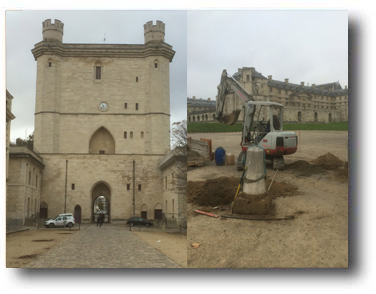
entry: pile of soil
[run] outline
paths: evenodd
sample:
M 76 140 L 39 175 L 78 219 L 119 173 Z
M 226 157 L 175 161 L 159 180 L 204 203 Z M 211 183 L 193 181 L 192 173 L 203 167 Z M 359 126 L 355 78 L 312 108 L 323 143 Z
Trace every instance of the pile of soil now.
M 344 162 L 342 161 L 337 157 L 329 152 L 324 155 L 320 156 L 317 158 L 311 161 L 313 163 L 327 170 L 333 170 L 338 168 L 344 166 Z
M 307 161 L 299 160 L 293 163 L 285 166 L 287 170 L 293 170 L 293 173 L 298 176 L 308 177 L 314 174 L 320 174 L 325 173 L 326 170 L 335 170 L 343 166 L 345 164 L 338 158 L 331 153 L 327 153 L 311 161 L 312 164 Z
M 221 177 L 220 178 L 196 182 L 188 181 L 187 186 L 187 199 L 188 203 L 193 203 L 204 206 L 218 206 L 231 204 L 234 199 L 240 180 L 239 178 L 231 177 L 233 178 Z M 269 192 L 266 193 L 273 198 L 291 196 L 298 194 L 298 188 L 291 184 L 283 182 L 274 181 Z M 266 179 L 266 189 L 268 189 L 272 179 Z

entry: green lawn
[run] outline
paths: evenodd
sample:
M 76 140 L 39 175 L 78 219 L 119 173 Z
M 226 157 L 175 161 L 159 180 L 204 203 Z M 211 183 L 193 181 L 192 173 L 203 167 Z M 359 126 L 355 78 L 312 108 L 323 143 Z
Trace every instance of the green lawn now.
M 221 123 L 195 123 L 197 124 L 188 123 L 187 127 L 188 133 L 202 133 L 225 132 L 241 132 L 242 128 L 242 124 L 238 123 L 229 126 L 225 124 Z M 283 130 L 313 130 L 336 131 L 348 131 L 348 122 L 337 122 L 333 123 L 306 123 L 300 124 L 296 123 L 292 124 L 285 123 L 283 126 Z

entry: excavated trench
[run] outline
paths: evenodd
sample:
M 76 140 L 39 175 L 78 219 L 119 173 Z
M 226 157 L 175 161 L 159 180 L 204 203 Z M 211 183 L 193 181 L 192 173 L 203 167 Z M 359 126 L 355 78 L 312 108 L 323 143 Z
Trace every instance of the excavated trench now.
M 203 181 L 189 181 L 187 184 L 187 199 L 188 203 L 193 203 L 197 205 L 209 207 L 224 206 L 231 204 L 233 200 L 239 184 L 240 179 L 233 177 L 222 177 Z M 348 176 L 348 171 L 347 164 L 340 160 L 330 152 L 309 162 L 308 161 L 300 160 L 286 166 L 286 170 L 290 171 L 298 177 L 308 177 L 317 174 L 324 174 L 329 170 L 335 171 L 335 176 L 340 180 L 347 180 Z M 270 197 L 273 199 L 277 197 L 289 197 L 299 194 L 298 187 L 292 184 L 278 181 L 274 181 L 270 190 L 262 197 Z M 266 188 L 270 187 L 271 179 L 266 179 Z

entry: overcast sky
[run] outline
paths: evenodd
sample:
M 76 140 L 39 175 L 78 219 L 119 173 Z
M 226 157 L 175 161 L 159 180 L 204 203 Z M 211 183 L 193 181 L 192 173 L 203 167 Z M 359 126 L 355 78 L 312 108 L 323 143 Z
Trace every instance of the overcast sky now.
M 307 84 L 320 84 L 339 81 L 342 87 L 348 84 L 348 11 L 310 10 L 240 10 L 236 11 L 188 11 L 188 76 L 187 93 L 188 97 L 196 96 L 196 98 L 215 98 L 222 71 L 225 68 L 231 76 L 241 67 L 253 67 L 265 76 L 272 75 L 273 79 L 284 81 L 288 77 L 290 82 L 298 84 L 303 81 Z
M 170 102 L 171 123 L 186 118 L 187 68 L 186 56 L 187 48 L 187 32 L 186 11 L 157 11 L 10 11 L 6 12 L 6 88 L 14 98 L 12 105 L 12 112 L 16 117 L 11 124 L 11 139 L 14 140 L 19 137 L 24 138 L 33 132 L 36 89 L 36 62 L 31 52 L 35 44 L 42 41 L 42 22 L 47 19 L 58 19 L 64 23 L 63 43 L 104 43 L 104 36 L 107 44 L 144 44 L 144 35 L 143 26 L 146 22 L 159 20 L 165 22 L 165 42 L 171 45 L 176 53 L 170 65 Z

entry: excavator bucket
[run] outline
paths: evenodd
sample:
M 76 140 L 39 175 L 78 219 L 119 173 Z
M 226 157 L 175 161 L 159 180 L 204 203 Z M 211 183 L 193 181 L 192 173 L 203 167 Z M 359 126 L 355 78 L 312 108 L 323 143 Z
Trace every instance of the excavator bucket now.
M 231 114 L 224 116 L 221 118 L 221 122 L 225 123 L 227 125 L 232 125 L 237 122 L 239 115 L 241 110 L 234 110 Z

